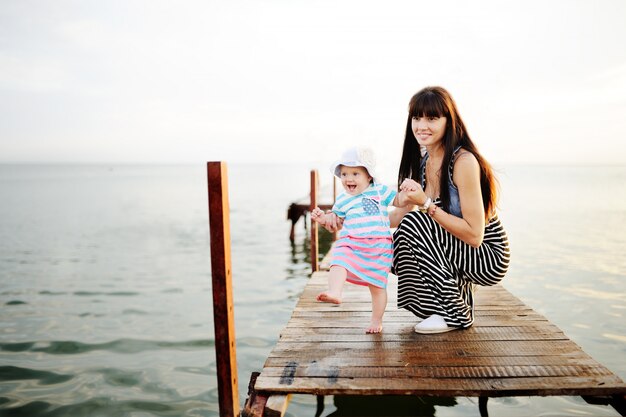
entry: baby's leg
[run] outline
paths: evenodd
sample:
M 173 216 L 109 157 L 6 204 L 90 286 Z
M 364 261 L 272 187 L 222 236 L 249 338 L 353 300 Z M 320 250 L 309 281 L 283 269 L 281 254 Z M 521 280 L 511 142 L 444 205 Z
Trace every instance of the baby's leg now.
M 336 266 L 331 266 L 328 277 L 328 290 L 319 294 L 316 299 L 321 302 L 326 302 L 334 304 L 341 304 L 342 290 L 347 277 L 347 271 L 344 267 Z
M 385 288 L 382 288 L 371 285 L 369 285 L 369 289 L 371 294 L 372 302 L 372 313 L 370 325 L 366 330 L 366 333 L 381 333 L 382 331 L 383 317 L 387 302 L 387 293 Z

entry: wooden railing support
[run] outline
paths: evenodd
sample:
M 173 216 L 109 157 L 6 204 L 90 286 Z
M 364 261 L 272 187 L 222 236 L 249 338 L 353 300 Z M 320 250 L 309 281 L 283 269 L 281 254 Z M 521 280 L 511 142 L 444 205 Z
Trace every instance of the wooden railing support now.
M 231 264 L 228 187 L 226 163 L 222 162 L 207 162 L 207 169 L 211 260 L 215 341 L 220 417 L 235 417 L 239 415 L 239 407 L 234 316 Z
M 320 417 L 324 411 L 325 405 L 324 401 L 325 397 L 324 395 L 317 395 L 316 401 L 317 405 L 316 406 L 316 410 L 315 417 Z
M 582 397 L 588 404 L 599 405 L 609 405 L 613 407 L 621 416 L 626 416 L 626 395 L 597 396 L 593 396 L 583 395 Z
M 318 238 L 318 223 L 311 220 L 311 234 L 310 245 L 311 249 L 310 254 L 311 258 L 312 272 L 316 272 L 319 270 L 318 253 L 319 255 L 318 246 L 319 241 Z M 314 208 L 317 207 L 318 195 L 318 185 L 319 183 L 317 170 L 311 170 L 310 177 L 310 185 L 311 189 L 310 198 L 310 204 L 309 213 L 311 213 Z
M 488 417 L 488 409 L 487 404 L 489 397 L 485 396 L 480 396 L 479 399 L 479 412 L 481 417 Z
M 332 200 L 333 206 L 336 201 L 337 193 L 337 179 L 333 173 L 332 179 L 333 183 L 333 196 Z M 332 240 L 333 242 L 337 240 L 338 235 L 338 231 L 336 230 L 332 232 Z

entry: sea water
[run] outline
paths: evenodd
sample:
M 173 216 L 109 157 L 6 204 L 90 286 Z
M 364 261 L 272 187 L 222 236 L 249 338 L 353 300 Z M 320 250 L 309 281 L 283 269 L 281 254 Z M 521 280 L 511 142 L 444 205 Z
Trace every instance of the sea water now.
M 212 308 L 206 173 L 206 166 L 94 165 L 0 165 L 0 416 L 218 416 Z M 560 328 L 594 358 L 626 380 L 626 167 L 509 166 L 497 168 L 502 190 L 499 214 L 508 232 L 512 254 L 511 268 L 502 285 Z M 296 226 L 295 242 L 289 242 L 288 204 L 309 194 L 309 167 L 292 165 L 228 165 L 234 296 L 240 402 L 244 401 L 250 372 L 260 371 L 310 275 L 309 242 L 303 219 Z M 478 414 L 476 398 L 356 398 L 327 396 L 323 415 L 414 415 L 469 416 Z M 491 415 L 618 415 L 611 407 L 589 405 L 577 397 L 514 397 L 489 400 Z M 291 416 L 315 416 L 316 400 L 313 396 L 295 395 L 286 413 Z M 322 175 L 324 185 L 331 181 Z

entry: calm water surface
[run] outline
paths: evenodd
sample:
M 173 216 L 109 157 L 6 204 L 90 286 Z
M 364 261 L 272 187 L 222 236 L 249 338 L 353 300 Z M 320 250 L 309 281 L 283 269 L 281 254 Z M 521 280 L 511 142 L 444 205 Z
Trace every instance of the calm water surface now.
M 0 165 L 0 416 L 218 416 L 211 297 L 205 166 L 70 166 Z M 509 233 L 513 255 L 511 269 L 503 284 L 512 292 L 555 323 L 585 351 L 626 380 L 626 220 L 626 167 L 512 167 L 500 168 L 502 195 L 500 215 Z M 290 202 L 308 194 L 308 166 L 229 166 L 233 276 L 240 396 L 243 403 L 250 373 L 261 369 L 309 276 L 308 242 L 302 222 L 298 224 L 295 243 L 289 243 L 286 209 Z M 327 397 L 324 415 L 410 415 L 477 416 L 476 399 L 367 398 Z M 490 399 L 490 415 L 618 415 L 612 408 L 589 405 L 577 397 L 521 398 Z M 295 395 L 288 409 L 289 416 L 314 416 L 315 397 Z

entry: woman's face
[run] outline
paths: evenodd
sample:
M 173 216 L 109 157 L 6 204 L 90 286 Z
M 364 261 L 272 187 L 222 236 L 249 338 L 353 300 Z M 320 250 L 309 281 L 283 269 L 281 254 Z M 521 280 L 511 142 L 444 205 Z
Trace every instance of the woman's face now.
M 446 125 L 446 117 L 438 117 L 414 116 L 412 119 L 412 130 L 419 145 L 428 147 L 439 144 L 444 136 Z

